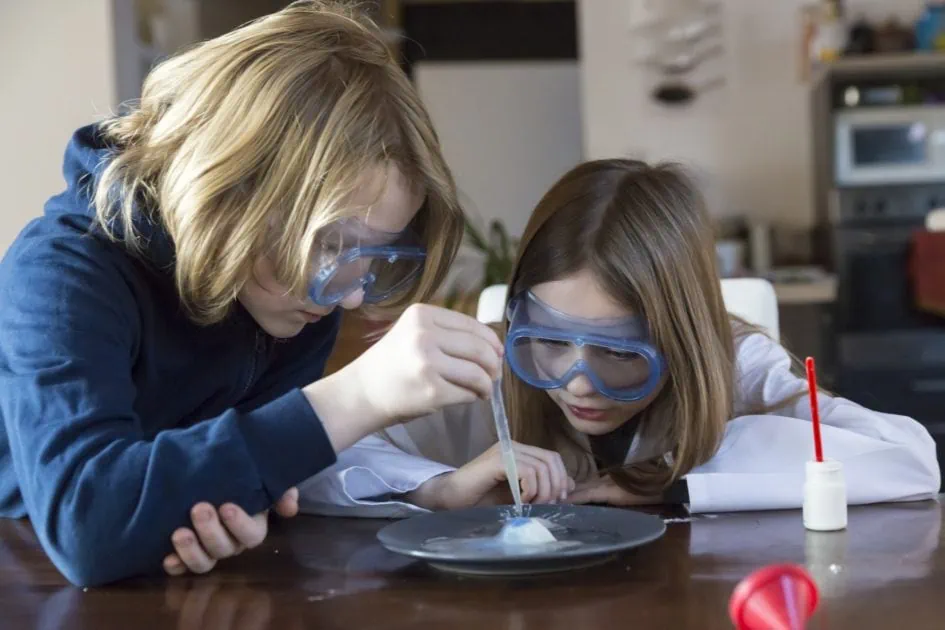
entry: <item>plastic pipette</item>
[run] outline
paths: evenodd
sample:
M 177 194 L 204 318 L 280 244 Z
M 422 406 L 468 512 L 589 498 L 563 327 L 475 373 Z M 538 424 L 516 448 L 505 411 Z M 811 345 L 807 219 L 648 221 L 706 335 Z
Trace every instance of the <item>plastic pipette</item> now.
M 497 434 L 508 481 L 515 505 L 515 516 L 522 516 L 523 512 L 518 473 L 513 449 L 508 420 L 506 413 L 502 392 L 502 379 L 501 374 L 493 383 L 492 407 Z

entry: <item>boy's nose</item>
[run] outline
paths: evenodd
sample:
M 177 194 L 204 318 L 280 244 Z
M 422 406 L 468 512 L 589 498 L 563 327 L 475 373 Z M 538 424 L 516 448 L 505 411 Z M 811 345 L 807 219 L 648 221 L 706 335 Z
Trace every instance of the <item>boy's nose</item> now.
M 340 303 L 341 307 L 347 310 L 353 310 L 358 308 L 363 304 L 364 298 L 364 292 L 362 288 L 360 288 L 344 297 Z

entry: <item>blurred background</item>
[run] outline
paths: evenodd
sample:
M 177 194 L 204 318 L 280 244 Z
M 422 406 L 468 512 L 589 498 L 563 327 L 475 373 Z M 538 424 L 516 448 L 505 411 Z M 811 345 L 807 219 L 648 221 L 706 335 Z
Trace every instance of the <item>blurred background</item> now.
M 724 277 L 759 276 L 771 280 L 777 292 L 783 339 L 795 353 L 816 355 L 825 385 L 865 405 L 915 416 L 945 445 L 945 245 L 926 220 L 945 205 L 945 3 L 922 0 L 610 0 L 509 1 L 385 0 L 360 3 L 382 26 L 430 110 L 463 195 L 472 236 L 441 299 L 450 306 L 468 311 L 483 286 L 504 281 L 518 236 L 539 196 L 564 172 L 581 160 L 617 156 L 682 161 L 702 179 L 717 223 L 719 264 Z M 63 187 L 59 167 L 70 132 L 137 97 L 147 69 L 178 48 L 217 35 L 288 4 L 277 0 L 5 0 L 0 5 L 0 135 L 6 146 L 0 154 L 0 186 L 4 192 L 0 224 L 0 249 L 5 249 L 28 219 L 39 214 L 46 199 Z M 343 333 L 334 367 L 363 350 L 363 327 Z

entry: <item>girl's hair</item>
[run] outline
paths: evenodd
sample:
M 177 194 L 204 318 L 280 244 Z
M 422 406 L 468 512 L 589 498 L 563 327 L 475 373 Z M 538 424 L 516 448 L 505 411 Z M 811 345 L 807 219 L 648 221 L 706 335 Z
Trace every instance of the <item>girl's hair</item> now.
M 195 320 L 209 324 L 223 319 L 260 256 L 270 256 L 279 282 L 296 295 L 305 295 L 317 231 L 333 220 L 366 208 L 352 208 L 348 200 L 367 174 L 395 164 L 426 201 L 412 224 L 428 248 L 425 270 L 417 288 L 387 305 L 395 313 L 407 304 L 429 298 L 443 280 L 462 238 L 462 215 L 453 180 L 424 106 L 374 23 L 346 4 L 304 0 L 175 56 L 157 66 L 147 77 L 140 102 L 128 113 L 103 124 L 104 138 L 116 150 L 97 182 L 94 200 L 98 222 L 107 234 L 139 252 L 144 245 L 139 222 L 144 214 L 167 230 L 175 248 L 175 279 L 182 301 Z
M 563 176 L 540 201 L 523 233 L 520 252 L 510 283 L 510 297 L 542 283 L 556 280 L 586 269 L 592 272 L 602 289 L 630 311 L 646 320 L 653 341 L 668 362 L 668 378 L 660 393 L 640 415 L 640 437 L 672 455 L 610 471 L 615 480 L 631 492 L 653 496 L 675 479 L 708 460 L 716 452 L 733 409 L 734 349 L 732 323 L 723 303 L 716 267 L 713 230 L 702 197 L 694 183 L 675 165 L 650 166 L 637 160 L 612 159 L 584 163 Z M 572 470 L 587 460 L 562 412 L 545 392 L 527 386 L 506 367 L 504 377 L 514 440 L 578 456 L 565 458 Z

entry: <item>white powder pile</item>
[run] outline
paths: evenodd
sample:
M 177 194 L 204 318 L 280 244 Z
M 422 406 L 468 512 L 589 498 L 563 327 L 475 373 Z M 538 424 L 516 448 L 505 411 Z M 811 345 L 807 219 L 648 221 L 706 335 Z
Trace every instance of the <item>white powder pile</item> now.
M 535 518 L 523 518 L 513 518 L 503 527 L 498 536 L 499 541 L 504 545 L 526 545 L 531 546 L 548 544 L 556 542 L 556 538 L 540 520 Z

